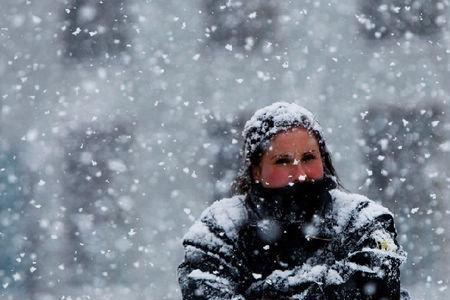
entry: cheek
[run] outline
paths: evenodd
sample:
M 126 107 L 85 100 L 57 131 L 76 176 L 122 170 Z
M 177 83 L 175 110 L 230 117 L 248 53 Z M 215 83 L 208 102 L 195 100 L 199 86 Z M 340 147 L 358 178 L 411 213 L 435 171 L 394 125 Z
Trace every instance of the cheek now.
M 306 168 L 307 177 L 311 179 L 319 179 L 323 177 L 324 173 L 323 168 L 323 164 L 321 160 L 314 161 L 311 165 Z
M 274 167 L 268 167 L 270 168 L 265 168 L 262 173 L 263 184 L 267 186 L 276 187 L 281 187 L 285 186 L 291 181 L 290 174 L 288 168 Z

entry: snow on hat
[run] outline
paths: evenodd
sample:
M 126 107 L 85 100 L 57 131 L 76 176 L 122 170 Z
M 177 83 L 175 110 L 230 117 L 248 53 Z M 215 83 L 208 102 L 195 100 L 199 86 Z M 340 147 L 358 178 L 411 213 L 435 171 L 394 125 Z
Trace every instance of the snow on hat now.
M 280 102 L 275 102 L 275 103 L 257 110 L 244 127 L 242 135 L 244 139 L 244 155 L 246 163 L 250 163 L 250 159 L 259 146 L 265 148 L 272 137 L 281 131 L 285 131 L 293 127 L 301 127 L 313 132 L 318 140 L 320 145 L 323 141 L 322 129 L 312 113 L 303 107 L 294 103 Z

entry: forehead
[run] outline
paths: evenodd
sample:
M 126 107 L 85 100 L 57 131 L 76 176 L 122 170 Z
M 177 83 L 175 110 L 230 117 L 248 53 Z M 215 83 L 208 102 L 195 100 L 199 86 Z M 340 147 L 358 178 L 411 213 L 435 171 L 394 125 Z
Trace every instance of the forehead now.
M 279 133 L 272 139 L 270 144 L 269 151 L 274 152 L 281 152 L 286 151 L 290 152 L 305 151 L 309 151 L 318 149 L 318 144 L 317 140 L 313 134 L 305 129 L 301 128 L 295 128 L 284 132 Z

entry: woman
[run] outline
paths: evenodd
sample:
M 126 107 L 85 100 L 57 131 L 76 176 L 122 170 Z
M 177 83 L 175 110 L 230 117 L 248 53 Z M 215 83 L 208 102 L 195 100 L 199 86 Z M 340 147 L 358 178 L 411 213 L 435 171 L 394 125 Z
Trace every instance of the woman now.
M 216 202 L 206 209 L 184 237 L 185 260 L 179 267 L 179 281 L 184 299 L 354 299 L 409 299 L 407 293 L 400 290 L 399 267 L 406 256 L 397 242 L 393 216 L 386 208 L 362 196 L 343 191 L 335 172 L 320 126 L 311 113 L 298 105 L 279 102 L 258 110 L 246 124 L 243 131 L 245 162 L 235 183 L 236 196 Z

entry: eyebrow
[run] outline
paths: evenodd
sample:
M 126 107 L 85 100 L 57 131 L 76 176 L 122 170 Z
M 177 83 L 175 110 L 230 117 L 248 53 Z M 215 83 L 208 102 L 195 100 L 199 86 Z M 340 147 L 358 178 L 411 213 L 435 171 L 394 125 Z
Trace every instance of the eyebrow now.
M 272 155 L 271 159 L 280 158 L 292 158 L 292 155 L 288 154 L 278 154 L 273 156 Z
M 312 153 L 316 153 L 317 151 L 313 149 L 313 150 L 308 151 L 303 153 L 303 155 L 306 154 Z

